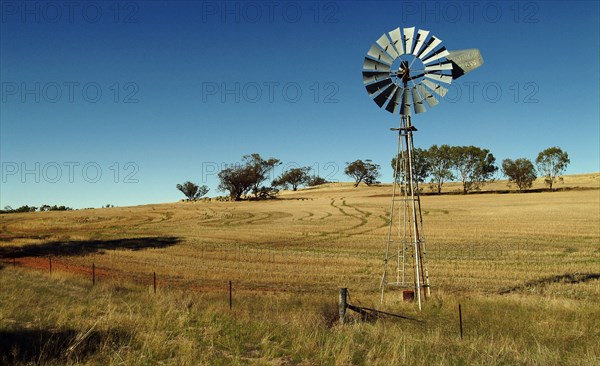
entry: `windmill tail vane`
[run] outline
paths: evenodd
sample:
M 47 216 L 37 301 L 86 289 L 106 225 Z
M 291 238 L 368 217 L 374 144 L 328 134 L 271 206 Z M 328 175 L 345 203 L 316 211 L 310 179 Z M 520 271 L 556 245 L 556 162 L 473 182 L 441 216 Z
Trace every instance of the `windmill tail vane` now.
M 418 115 L 439 104 L 439 99 L 445 96 L 452 81 L 483 65 L 483 59 L 479 49 L 470 49 L 450 51 L 441 45 L 442 41 L 428 31 L 412 28 L 397 28 L 380 36 L 368 51 L 363 62 L 363 82 L 368 93 L 378 106 L 393 114 L 400 114 L 400 127 L 391 129 L 398 132 L 398 145 L 394 178 L 390 216 L 383 275 L 381 279 L 381 299 L 383 303 L 386 287 L 395 286 L 403 288 L 403 298 L 416 298 L 420 310 L 423 301 L 431 295 L 426 257 L 426 244 L 421 211 L 420 192 L 414 169 L 415 153 L 412 133 L 416 130 L 411 121 L 411 111 Z

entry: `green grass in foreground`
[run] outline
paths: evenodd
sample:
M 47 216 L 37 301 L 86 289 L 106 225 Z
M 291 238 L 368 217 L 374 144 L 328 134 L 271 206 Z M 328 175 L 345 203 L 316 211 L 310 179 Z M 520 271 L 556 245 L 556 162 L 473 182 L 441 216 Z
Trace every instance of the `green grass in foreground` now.
M 371 323 L 355 322 L 341 327 L 335 322 L 337 289 L 332 288 L 330 298 L 322 295 L 273 293 L 234 294 L 234 310 L 228 310 L 228 293 L 204 293 L 162 289 L 154 296 L 149 288 L 119 283 L 102 283 L 92 288 L 88 280 L 59 273 L 49 274 L 5 266 L 0 272 L 0 364 L 86 364 L 103 365 L 112 364 L 145 365 L 169 364 L 182 365 L 231 365 L 246 364 L 269 365 L 323 365 L 336 364 L 379 365 L 388 364 L 435 365 L 511 364 L 528 365 L 600 365 L 600 308 L 595 300 L 600 296 L 600 282 L 596 280 L 578 284 L 554 283 L 541 289 L 529 288 L 511 294 L 462 297 L 440 293 L 427 303 L 423 312 L 416 312 L 413 305 L 398 303 L 384 309 L 421 319 L 422 323 L 391 319 Z M 459 301 L 463 308 L 465 339 L 459 339 L 457 308 Z M 568 295 L 574 291 L 587 295 L 574 299 Z

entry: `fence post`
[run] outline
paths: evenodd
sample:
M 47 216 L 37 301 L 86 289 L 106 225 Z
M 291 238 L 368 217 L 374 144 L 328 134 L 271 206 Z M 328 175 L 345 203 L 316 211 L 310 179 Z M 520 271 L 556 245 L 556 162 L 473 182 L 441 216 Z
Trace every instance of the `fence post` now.
M 347 288 L 340 288 L 339 291 L 339 303 L 338 301 L 339 318 L 340 324 L 344 325 L 346 312 L 347 304 Z
M 157 289 L 156 276 L 156 272 L 153 272 L 153 286 L 154 294 L 156 294 Z
M 459 302 L 458 306 L 459 318 L 460 334 L 460 338 L 462 341 L 463 337 L 463 330 L 462 313 L 461 305 Z
M 52 273 L 52 258 L 53 257 L 49 256 L 49 272 Z
M 95 279 L 95 265 L 93 262 L 92 267 L 92 275 L 93 285 L 94 287 L 96 282 Z
M 230 279 L 229 284 L 229 308 L 231 311 L 232 307 L 232 282 Z

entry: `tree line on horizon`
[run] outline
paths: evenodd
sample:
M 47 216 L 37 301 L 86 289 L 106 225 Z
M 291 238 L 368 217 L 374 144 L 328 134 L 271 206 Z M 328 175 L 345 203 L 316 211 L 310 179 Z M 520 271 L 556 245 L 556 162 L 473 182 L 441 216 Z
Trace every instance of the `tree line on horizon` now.
M 433 192 L 441 193 L 443 184 L 458 178 L 462 184 L 464 194 L 480 189 L 484 185 L 494 181 L 497 173 L 501 171 L 508 178 L 509 184 L 515 184 L 520 191 L 530 188 L 540 173 L 551 191 L 559 175 L 563 173 L 570 162 L 568 154 L 558 147 L 550 147 L 539 153 L 535 161 L 538 170 L 528 158 L 504 159 L 500 167 L 496 166 L 496 159 L 488 149 L 472 146 L 451 146 L 445 145 L 433 145 L 428 149 L 414 148 L 412 175 L 418 182 L 423 183 L 428 179 Z M 228 194 L 228 199 L 238 201 L 245 197 L 249 199 L 268 199 L 275 198 L 279 192 L 280 188 L 296 190 L 302 186 L 313 186 L 328 183 L 324 178 L 310 174 L 311 167 L 292 168 L 285 171 L 278 177 L 266 184 L 271 173 L 275 167 L 281 164 L 281 160 L 274 158 L 264 159 L 257 153 L 242 156 L 242 162 L 231 165 L 218 172 L 219 183 L 218 190 Z M 346 163 L 344 173 L 353 179 L 355 188 L 361 183 L 369 185 L 379 182 L 381 167 L 368 159 L 358 160 Z M 191 201 L 199 199 L 208 194 L 209 188 L 205 185 L 200 185 L 187 181 L 175 187 Z M 394 157 L 391 162 L 394 173 L 394 179 L 401 180 L 405 171 L 402 158 Z
M 473 190 L 479 190 L 483 185 L 493 182 L 498 171 L 508 178 L 509 184 L 515 184 L 520 192 L 529 188 L 540 175 L 550 190 L 570 163 L 569 155 L 559 147 L 550 147 L 540 152 L 535 160 L 535 164 L 528 158 L 504 159 L 500 167 L 496 166 L 496 159 L 488 149 L 472 146 L 450 146 L 445 144 L 441 146 L 433 145 L 428 149 L 414 148 L 412 175 L 418 182 L 423 183 L 428 179 L 433 192 L 441 193 L 443 184 L 454 179 L 459 179 L 462 183 L 464 195 Z M 312 168 L 306 167 L 290 168 L 266 185 L 266 183 L 275 167 L 281 165 L 281 160 L 274 158 L 264 159 L 257 153 L 242 156 L 242 162 L 231 165 L 218 172 L 219 184 L 218 189 L 227 193 L 230 200 L 240 201 L 243 197 L 251 199 L 274 199 L 282 188 L 295 190 L 302 186 L 316 186 L 329 182 L 320 176 L 310 174 Z M 346 163 L 344 173 L 355 180 L 355 188 L 361 183 L 369 185 L 378 183 L 381 167 L 368 159 L 358 160 Z M 182 184 L 177 184 L 176 188 L 184 194 L 188 200 L 192 201 L 202 198 L 210 191 L 206 185 L 200 185 L 187 181 Z M 72 210 L 71 207 L 45 204 L 39 207 L 26 205 L 16 208 L 6 205 L 0 214 L 6 213 L 60 211 Z M 394 172 L 394 179 L 401 180 L 405 171 L 402 166 L 404 159 L 395 157 L 390 161 Z M 115 207 L 109 204 L 104 207 Z
M 0 210 L 0 214 L 5 213 L 35 212 L 64 211 L 74 210 L 71 208 L 63 205 L 57 206 L 59 205 L 54 205 L 50 206 L 50 205 L 45 204 L 39 207 L 26 205 L 21 206 L 17 208 L 13 208 L 9 205 L 5 206 L 3 210 Z
M 275 198 L 281 189 L 291 189 L 295 191 L 299 186 L 314 186 L 327 183 L 325 179 L 317 175 L 310 175 L 312 168 L 308 167 L 291 168 L 285 171 L 278 177 L 266 184 L 274 168 L 282 164 L 281 160 L 274 158 L 264 159 L 257 153 L 244 155 L 240 163 L 233 164 L 223 169 L 218 174 L 219 182 L 218 191 L 226 192 L 230 200 L 240 201 L 244 195 L 250 199 L 268 199 Z M 187 180 L 182 184 L 177 184 L 176 188 L 184 194 L 187 200 L 193 201 L 199 199 L 208 193 L 209 189 L 206 185 L 198 185 Z
M 457 180 L 461 182 L 464 194 L 479 189 L 484 185 L 493 182 L 499 170 L 508 178 L 509 184 L 515 184 L 520 192 L 529 188 L 540 174 L 551 191 L 554 184 L 570 162 L 568 154 L 558 147 L 551 147 L 544 150 L 539 153 L 534 163 L 527 158 L 509 159 L 504 159 L 500 167 L 496 166 L 496 160 L 492 153 L 487 149 L 474 146 L 465 146 L 433 145 L 428 149 L 414 148 L 412 174 L 416 181 L 423 183 L 429 178 L 430 186 L 433 192 L 441 193 L 443 184 L 449 181 Z M 395 172 L 395 178 L 401 180 L 405 171 L 402 165 L 403 159 L 398 160 L 394 157 L 390 163 Z

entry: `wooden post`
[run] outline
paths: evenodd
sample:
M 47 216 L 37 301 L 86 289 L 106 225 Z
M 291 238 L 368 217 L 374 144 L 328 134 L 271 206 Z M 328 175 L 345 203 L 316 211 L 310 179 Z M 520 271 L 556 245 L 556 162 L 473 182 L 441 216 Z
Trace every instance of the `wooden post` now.
M 95 279 L 95 265 L 93 262 L 92 267 L 92 277 L 93 285 L 94 287 L 96 282 Z
M 232 282 L 230 279 L 229 284 L 229 308 L 231 311 L 232 307 Z
M 52 273 L 52 258 L 50 255 L 49 260 L 49 272 Z
M 157 287 L 156 280 L 156 272 L 154 272 L 153 275 L 153 284 L 154 294 L 156 294 Z
M 13 267 L 16 267 L 16 258 L 13 257 Z
M 339 318 L 340 324 L 344 325 L 346 312 L 347 304 L 347 288 L 340 288 L 339 291 L 339 300 L 338 304 L 339 310 Z
M 462 314 L 461 305 L 460 302 L 458 306 L 459 316 L 459 321 L 460 331 L 460 335 L 461 341 L 463 338 L 463 329 Z

